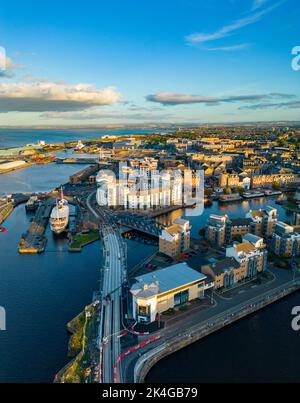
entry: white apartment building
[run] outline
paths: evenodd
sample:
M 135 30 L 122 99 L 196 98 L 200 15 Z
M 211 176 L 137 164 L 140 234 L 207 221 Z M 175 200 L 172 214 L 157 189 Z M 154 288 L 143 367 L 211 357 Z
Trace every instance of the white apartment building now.
M 160 175 L 151 175 L 150 179 L 147 173 L 138 175 L 134 172 L 130 173 L 126 179 L 116 179 L 115 175 L 110 171 L 103 170 L 98 174 L 97 179 L 98 188 L 97 193 L 97 201 L 100 206 L 114 207 L 118 207 L 126 209 L 148 209 L 158 207 L 177 205 L 181 205 L 183 197 L 183 180 L 180 175 L 174 176 L 168 173 L 164 173 Z

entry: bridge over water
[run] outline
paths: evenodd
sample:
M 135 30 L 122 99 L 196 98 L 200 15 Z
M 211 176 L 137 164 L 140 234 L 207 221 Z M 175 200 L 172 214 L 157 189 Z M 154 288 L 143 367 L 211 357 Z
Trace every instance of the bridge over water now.
M 119 213 L 113 217 L 115 223 L 127 228 L 131 229 L 149 236 L 157 238 L 161 235 L 162 231 L 166 226 L 150 217 L 140 214 L 129 212 L 123 212 Z

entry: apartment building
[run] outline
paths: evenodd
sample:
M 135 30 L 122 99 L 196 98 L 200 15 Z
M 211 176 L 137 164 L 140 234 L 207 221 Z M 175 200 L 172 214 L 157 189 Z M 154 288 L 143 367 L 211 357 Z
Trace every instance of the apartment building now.
M 272 252 L 279 256 L 288 257 L 293 257 L 300 256 L 300 227 L 291 226 L 283 222 L 278 222 L 275 227 L 275 229 L 272 237 L 271 248 Z
M 256 210 L 251 210 L 246 214 L 246 218 L 251 219 L 250 232 L 258 236 L 268 238 L 272 237 L 273 232 L 276 224 L 278 220 L 277 209 L 270 206 L 263 210 L 262 209 Z
M 212 214 L 209 217 L 205 232 L 205 238 L 215 245 L 219 246 L 223 246 L 226 242 L 228 238 L 226 231 L 226 225 L 228 218 L 227 214 L 223 216 Z
M 298 175 L 292 173 L 290 174 L 283 174 L 261 175 L 257 175 L 252 177 L 252 187 L 254 188 L 258 188 L 266 186 L 272 186 L 272 184 L 277 183 L 281 184 L 279 185 L 281 186 L 290 185 L 294 185 L 300 183 L 300 179 Z
M 183 199 L 183 178 L 179 175 L 173 175 L 166 173 L 159 175 L 153 175 L 150 179 L 146 173 L 141 173 L 141 175 L 130 175 L 125 179 L 117 179 L 112 172 L 103 170 L 97 175 L 97 201 L 100 206 L 119 207 L 126 209 L 149 209 L 159 207 L 178 205 L 182 205 Z
M 176 219 L 173 223 L 173 225 L 164 229 L 161 234 L 159 238 L 159 251 L 164 254 L 175 259 L 177 257 L 181 254 L 189 250 L 190 246 L 190 231 L 191 227 L 189 221 L 182 219 Z
M 256 276 L 260 272 L 265 271 L 267 266 L 267 253 L 263 239 L 252 234 L 245 234 L 242 239 L 242 243 L 233 245 L 235 246 L 226 249 L 226 258 L 213 262 L 202 265 L 201 270 L 202 273 L 212 278 L 214 282 L 215 289 L 221 289 L 232 288 L 242 281 L 248 278 L 250 279 Z
M 242 178 L 241 175 L 235 174 L 230 174 L 226 173 L 221 175 L 219 183 L 220 187 L 237 187 L 242 186 L 244 187 L 249 185 L 249 182 L 251 188 L 271 187 L 275 183 L 279 183 L 280 186 L 291 185 L 295 185 L 300 183 L 300 176 L 292 173 L 286 174 L 281 174 L 259 175 L 253 175 L 250 177 L 246 177 Z
M 205 275 L 213 279 L 215 289 L 228 288 L 232 288 L 239 281 L 240 281 L 246 277 L 245 271 L 234 258 L 230 257 L 231 258 L 226 258 L 218 261 L 203 265 L 201 268 L 201 272 Z
M 231 247 L 227 248 L 226 253 L 226 257 L 233 257 L 239 264 L 245 275 L 251 278 L 255 276 L 259 273 L 265 271 L 267 267 L 267 251 L 264 242 L 263 238 L 257 236 L 252 234 L 248 234 L 243 237 L 243 243 L 235 244 Z
M 230 219 L 227 215 L 221 216 L 213 214 L 209 216 L 208 222 L 206 228 L 206 239 L 218 246 L 223 246 L 224 244 L 228 244 L 237 236 L 242 236 L 250 232 L 251 224 L 252 220 L 249 218 L 242 218 Z
M 251 186 L 251 180 L 247 175 L 243 174 L 229 174 L 225 173 L 221 175 L 220 174 L 219 186 L 222 188 L 230 187 L 231 188 L 241 187 L 245 190 L 249 190 Z

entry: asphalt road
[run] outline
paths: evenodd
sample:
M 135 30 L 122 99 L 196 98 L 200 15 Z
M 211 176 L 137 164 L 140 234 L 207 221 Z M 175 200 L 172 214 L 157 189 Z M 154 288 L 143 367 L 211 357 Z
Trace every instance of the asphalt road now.
M 100 292 L 102 296 L 102 305 L 99 332 L 100 364 L 100 382 L 107 383 L 112 383 L 115 381 L 114 376 L 114 370 L 117 359 L 121 355 L 120 337 L 120 333 L 122 329 L 121 318 L 121 301 L 122 285 L 125 279 L 126 273 L 125 268 L 126 268 L 124 252 L 124 246 L 118 230 L 109 220 L 103 209 L 96 205 L 95 200 L 95 194 L 91 194 L 87 200 L 87 205 L 89 209 L 101 222 L 100 229 L 102 237 L 104 260 L 102 268 L 102 286 Z M 121 382 L 122 376 L 118 370 L 117 375 L 117 381 Z

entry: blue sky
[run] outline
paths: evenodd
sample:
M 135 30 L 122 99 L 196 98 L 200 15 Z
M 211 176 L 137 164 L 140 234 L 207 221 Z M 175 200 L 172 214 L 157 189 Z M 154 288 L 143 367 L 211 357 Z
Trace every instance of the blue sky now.
M 0 71 L 0 125 L 89 125 L 154 122 L 187 123 L 289 120 L 299 120 L 300 100 L 300 71 L 294 71 L 291 66 L 293 48 L 300 45 L 300 4 L 298 0 L 157 0 L 63 1 L 52 0 L 19 2 L 14 0 L 1 5 L 0 16 L 0 46 L 6 49 L 6 70 Z

